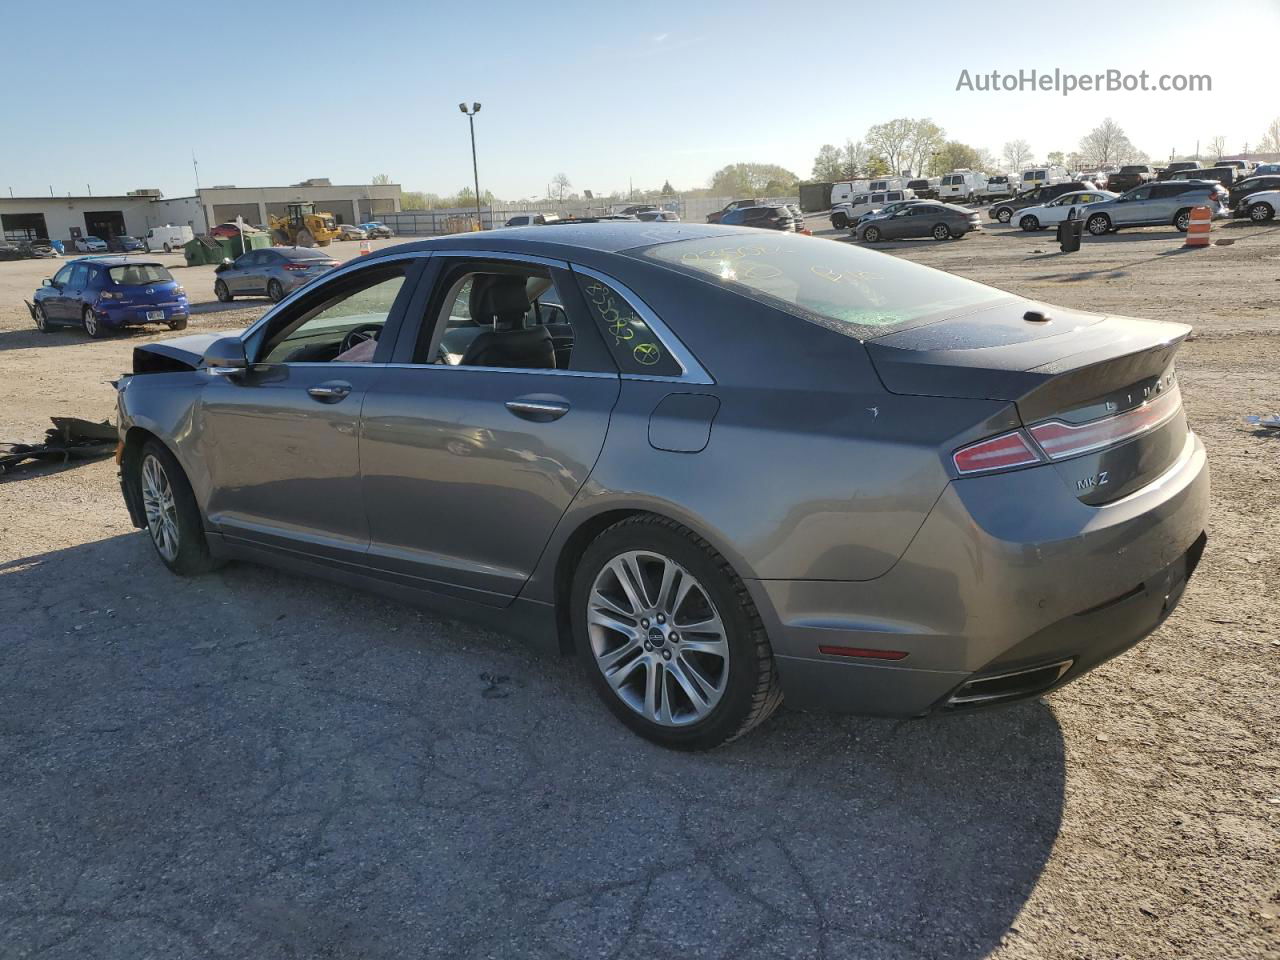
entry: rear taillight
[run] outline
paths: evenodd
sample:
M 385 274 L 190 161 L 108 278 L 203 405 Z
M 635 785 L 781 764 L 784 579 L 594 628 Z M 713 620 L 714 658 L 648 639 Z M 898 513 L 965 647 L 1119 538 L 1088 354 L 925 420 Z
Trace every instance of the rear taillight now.
M 291 263 L 283 266 L 283 269 L 287 271 L 305 271 L 311 268 L 309 265 L 297 263 Z
M 1180 391 L 1174 386 L 1167 391 L 1137 407 L 1118 415 L 1081 424 L 1070 424 L 1059 421 L 1049 421 L 1030 428 L 1030 432 L 1050 460 L 1059 460 L 1083 454 L 1119 443 L 1160 427 L 1174 416 L 1181 407 Z
M 984 440 L 957 450 L 953 455 L 953 462 L 958 472 L 963 475 L 1032 465 L 1042 462 L 1042 458 L 1021 430 Z

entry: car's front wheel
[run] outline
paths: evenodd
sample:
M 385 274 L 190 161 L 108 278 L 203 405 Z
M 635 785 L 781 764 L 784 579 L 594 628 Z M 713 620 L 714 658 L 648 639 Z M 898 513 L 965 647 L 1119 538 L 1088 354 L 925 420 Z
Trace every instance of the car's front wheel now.
M 214 285 L 214 292 L 218 301 L 223 302 L 230 302 L 235 298 L 224 281 L 218 278 Z
M 707 749 L 735 739 L 765 720 L 783 699 L 771 650 L 759 615 L 742 581 L 712 545 L 677 523 L 651 515 L 637 515 L 607 529 L 586 549 L 575 572 L 570 598 L 575 641 L 598 693 L 616 716 L 635 732 L 662 745 L 685 749 Z
M 1023 230 L 1029 232 L 1040 230 L 1040 224 L 1037 218 L 1033 215 L 1026 215 L 1020 219 L 1020 225 Z
M 1248 210 L 1248 214 L 1251 221 L 1256 222 L 1265 222 L 1271 219 L 1275 216 L 1275 212 L 1271 205 L 1263 201 L 1259 201 L 1251 205 Z
M 49 326 L 47 316 L 42 304 L 36 303 L 33 309 L 33 317 L 37 330 L 43 333 L 49 332 Z
M 997 218 L 1000 223 L 1005 224 L 1010 223 L 1013 215 L 1013 211 L 1007 208 L 1002 208 L 997 211 Z
M 872 243 L 878 242 L 881 236 L 880 230 L 876 227 L 872 226 L 867 226 L 862 233 L 863 242 Z
M 1099 214 L 1089 218 L 1086 225 L 1090 233 L 1095 236 L 1100 236 L 1109 232 L 1112 227 L 1109 217 L 1103 214 Z
M 159 441 L 152 439 L 145 443 L 138 458 L 135 479 L 148 533 L 161 560 L 175 573 L 186 576 L 207 572 L 217 566 L 209 551 L 200 514 L 190 485 L 178 461 Z

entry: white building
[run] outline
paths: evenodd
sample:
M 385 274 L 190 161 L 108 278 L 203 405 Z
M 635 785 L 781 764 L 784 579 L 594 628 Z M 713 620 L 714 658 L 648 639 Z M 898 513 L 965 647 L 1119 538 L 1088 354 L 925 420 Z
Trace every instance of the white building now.
M 312 179 L 296 185 L 280 187 L 252 187 L 218 186 L 198 190 L 195 196 L 162 199 L 158 190 L 134 190 L 124 195 L 0 198 L 0 228 L 6 240 L 39 239 L 72 240 L 79 236 L 94 235 L 105 239 L 124 234 L 142 237 L 150 227 L 170 224 L 191 226 L 195 233 L 205 233 L 210 225 L 234 220 L 238 214 L 249 224 L 267 224 L 269 215 L 283 215 L 289 201 L 313 201 L 317 210 L 332 213 L 340 224 L 365 222 L 400 210 L 401 186 L 394 184 L 332 185 L 327 179 Z

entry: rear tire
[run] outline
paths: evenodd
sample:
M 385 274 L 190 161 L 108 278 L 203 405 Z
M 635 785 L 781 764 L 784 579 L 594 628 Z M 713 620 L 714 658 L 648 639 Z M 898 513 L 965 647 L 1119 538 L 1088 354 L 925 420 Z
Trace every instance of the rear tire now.
M 845 229 L 848 227 L 849 223 L 848 217 L 842 213 L 837 213 L 831 218 L 832 224 L 835 229 Z
M 879 241 L 881 234 L 879 228 L 870 226 L 864 229 L 862 236 L 863 241 L 867 243 L 874 243 Z
M 172 252 L 172 249 L 170 244 L 166 242 L 163 246 L 164 253 L 168 254 Z
M 272 230 L 272 240 L 274 245 L 289 245 L 289 239 L 286 232 L 280 229 Z
M 221 564 L 210 555 L 201 517 L 193 492 L 184 472 L 174 456 L 157 440 L 151 439 L 145 443 L 137 460 L 133 478 L 147 523 L 146 527 L 160 560 L 174 573 L 183 576 L 192 576 L 208 572 Z
M 1021 228 L 1025 231 L 1030 232 L 1036 231 L 1040 229 L 1040 224 L 1037 218 L 1032 215 L 1028 215 L 1021 218 L 1020 223 Z
M 1275 215 L 1275 210 L 1266 202 L 1260 201 L 1255 203 L 1248 208 L 1248 216 L 1251 221 L 1257 223 L 1265 222 L 1271 220 Z
M 297 233 L 295 243 L 296 246 L 305 247 L 309 248 L 315 246 L 315 237 L 308 228 L 302 228 Z
M 1013 214 L 1013 211 L 1007 208 L 1002 208 L 997 211 L 997 220 L 1003 224 L 1007 224 L 1011 222 Z
M 267 293 L 268 297 L 273 303 L 278 302 L 283 299 L 285 294 L 281 285 L 278 280 L 273 279 L 268 282 Z
M 104 338 L 107 334 L 107 330 L 90 307 L 85 307 L 82 313 L 82 325 L 86 333 L 90 338 L 97 339 Z
M 227 303 L 233 301 L 234 296 L 230 291 L 224 280 L 219 279 L 215 281 L 214 288 L 214 292 L 217 299 L 221 302 Z
M 168 329 L 175 331 L 183 330 L 187 328 L 188 324 L 188 317 L 180 317 L 167 322 Z
M 1101 236 L 1111 231 L 1112 227 L 1109 217 L 1103 214 L 1097 214 L 1088 219 L 1086 226 L 1090 234 L 1097 236 Z
M 938 241 L 943 241 L 952 238 L 951 230 L 946 224 L 938 223 L 932 229 L 931 234 L 933 238 Z
M 1178 231 L 1186 233 L 1189 229 L 1191 212 L 1189 208 L 1178 211 L 1173 220 L 1173 224 Z
M 585 551 L 574 574 L 570 602 L 574 639 L 595 688 L 610 710 L 635 733 L 665 746 L 685 750 L 708 749 L 734 740 L 767 719 L 783 700 L 771 648 L 762 621 L 741 579 L 707 541 L 675 522 L 651 515 L 637 515 L 606 529 Z

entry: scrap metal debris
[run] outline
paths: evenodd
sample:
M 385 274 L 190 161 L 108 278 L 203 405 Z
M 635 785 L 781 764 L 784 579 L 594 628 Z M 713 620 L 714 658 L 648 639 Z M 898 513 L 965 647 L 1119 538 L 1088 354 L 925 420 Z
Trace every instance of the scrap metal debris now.
M 21 465 L 32 461 L 59 461 L 65 464 L 70 461 L 96 459 L 112 455 L 117 445 L 118 435 L 116 426 L 106 421 L 98 423 L 72 417 L 51 417 L 53 426 L 46 431 L 45 443 L 29 444 L 10 442 L 0 442 L 0 476 Z
M 1245 423 L 1253 426 L 1276 429 L 1280 429 L 1280 414 L 1274 413 L 1266 416 L 1248 415 L 1243 418 Z

